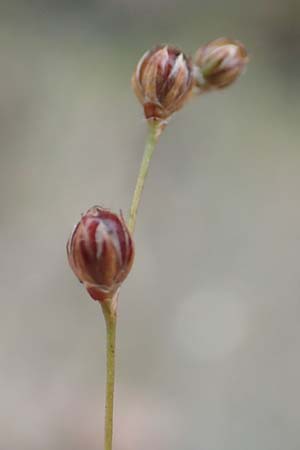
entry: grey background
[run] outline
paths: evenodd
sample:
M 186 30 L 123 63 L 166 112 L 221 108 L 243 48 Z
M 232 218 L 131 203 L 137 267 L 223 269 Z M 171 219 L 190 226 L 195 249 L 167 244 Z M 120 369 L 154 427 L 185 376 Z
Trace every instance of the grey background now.
M 252 56 L 248 71 L 235 86 L 221 93 L 209 94 L 194 101 L 174 117 L 160 141 L 147 182 L 136 230 L 136 259 L 133 271 L 122 289 L 119 312 L 115 450 L 300 450 L 299 376 L 300 252 L 299 167 L 300 1 L 177 0 L 49 1 L 1 1 L 0 25 L 1 74 L 0 78 L 1 322 L 0 332 L 1 366 L 0 448 L 18 450 L 101 450 L 104 389 L 104 326 L 99 306 L 88 298 L 66 264 L 65 242 L 80 213 L 95 204 L 127 212 L 144 144 L 146 125 L 129 83 L 133 68 L 145 50 L 160 42 L 174 43 L 190 54 L 207 41 L 224 35 L 242 40 Z

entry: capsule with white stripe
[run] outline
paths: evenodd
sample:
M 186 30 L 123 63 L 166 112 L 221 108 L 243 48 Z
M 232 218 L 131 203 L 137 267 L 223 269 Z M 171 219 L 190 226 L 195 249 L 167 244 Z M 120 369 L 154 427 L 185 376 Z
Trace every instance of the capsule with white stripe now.
M 240 42 L 236 40 L 232 40 L 225 38 L 219 38 L 199 48 L 196 53 L 194 58 L 195 66 L 194 72 L 196 88 L 199 93 L 210 90 L 223 89 L 234 83 L 239 76 L 243 73 L 249 60 L 245 46 Z
M 133 263 L 134 257 L 134 246 L 132 238 L 123 218 L 107 209 L 102 208 L 98 206 L 94 206 L 85 213 L 75 227 L 67 243 L 67 253 L 70 266 L 80 282 L 82 282 L 90 295 L 94 300 L 102 302 L 113 297 L 116 292 L 129 273 Z
M 165 121 L 176 111 L 178 111 L 185 103 L 191 94 L 194 80 L 191 60 L 179 49 L 171 46 L 166 45 L 164 46 L 159 46 L 145 53 L 138 64 L 132 78 L 132 86 L 139 100 L 143 106 L 146 119 L 150 120 Z

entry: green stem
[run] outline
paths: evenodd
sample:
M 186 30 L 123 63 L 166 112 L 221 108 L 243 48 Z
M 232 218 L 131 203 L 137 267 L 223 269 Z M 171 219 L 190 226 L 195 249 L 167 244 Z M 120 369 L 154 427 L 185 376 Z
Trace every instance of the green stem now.
M 105 415 L 105 425 L 104 448 L 106 450 L 112 450 L 113 422 L 114 391 L 115 377 L 115 350 L 116 334 L 117 314 L 113 299 L 111 301 L 107 301 L 102 304 L 102 308 L 106 324 L 106 392 Z
M 129 217 L 128 224 L 128 228 L 131 233 L 134 233 L 135 228 L 137 213 L 140 202 L 143 189 L 146 177 L 149 169 L 149 165 L 159 137 L 162 131 L 163 127 L 162 123 L 157 121 L 148 121 L 149 130 L 148 135 L 146 142 L 144 153 L 139 173 L 137 180 L 135 189 L 132 200 Z
M 106 324 L 106 391 L 105 414 L 105 425 L 104 450 L 112 450 L 113 424 L 114 391 L 115 379 L 115 350 L 116 336 L 117 314 L 117 293 L 115 298 L 107 300 L 101 304 Z M 149 165 L 158 139 L 163 129 L 163 124 L 160 122 L 153 121 L 149 123 L 149 130 L 144 153 L 132 201 L 128 223 L 128 227 L 131 233 L 134 231 L 136 222 L 137 213 L 146 177 L 149 169 Z

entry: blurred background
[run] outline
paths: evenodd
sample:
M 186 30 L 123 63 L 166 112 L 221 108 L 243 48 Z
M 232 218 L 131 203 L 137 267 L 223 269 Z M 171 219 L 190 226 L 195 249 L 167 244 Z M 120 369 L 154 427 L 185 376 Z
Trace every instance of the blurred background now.
M 172 43 L 190 54 L 207 41 L 226 35 L 244 42 L 252 57 L 247 72 L 230 90 L 201 97 L 187 105 L 170 123 L 160 141 L 146 185 L 136 232 L 136 259 L 133 271 L 122 289 L 119 307 L 115 433 L 115 450 L 299 450 L 300 300 L 299 116 L 300 112 L 300 1 L 176 0 L 84 0 L 2 0 L 0 22 L 1 74 L 0 78 L 1 312 L 1 368 L 0 448 L 19 450 L 102 450 L 105 369 L 104 324 L 99 306 L 88 297 L 67 266 L 65 243 L 81 212 L 95 204 L 127 212 L 143 150 L 146 128 L 141 109 L 131 90 L 130 79 L 135 65 L 144 51 L 158 43 Z

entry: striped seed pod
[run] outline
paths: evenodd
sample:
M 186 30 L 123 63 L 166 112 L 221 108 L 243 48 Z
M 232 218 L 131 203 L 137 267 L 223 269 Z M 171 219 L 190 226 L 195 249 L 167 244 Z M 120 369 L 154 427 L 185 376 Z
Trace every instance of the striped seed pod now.
M 242 43 L 238 41 L 225 38 L 219 38 L 198 49 L 195 55 L 194 60 L 196 71 L 194 72 L 196 85 L 200 90 L 208 90 L 225 88 L 233 83 L 243 71 L 246 65 L 249 60 L 246 49 Z
M 153 120 L 166 121 L 173 113 L 181 108 L 187 100 L 192 90 L 194 78 L 193 77 L 192 62 L 177 48 L 165 45 L 166 46 L 159 46 L 145 53 L 138 64 L 132 78 L 132 86 L 139 100 L 143 106 L 146 119 Z
M 127 276 L 133 263 L 134 257 L 134 245 L 130 234 L 122 216 L 117 215 L 106 209 L 96 206 L 89 209 L 81 218 L 74 229 L 67 244 L 67 253 L 70 266 L 77 277 L 84 285 L 92 298 L 101 302 L 113 297 L 121 284 Z

